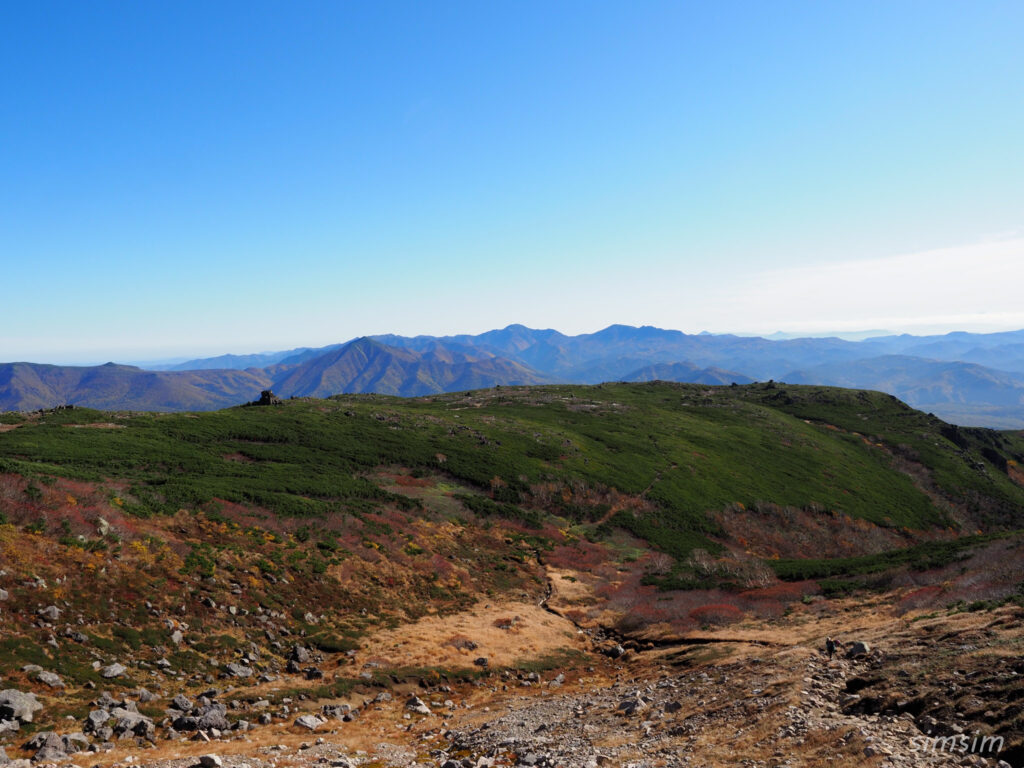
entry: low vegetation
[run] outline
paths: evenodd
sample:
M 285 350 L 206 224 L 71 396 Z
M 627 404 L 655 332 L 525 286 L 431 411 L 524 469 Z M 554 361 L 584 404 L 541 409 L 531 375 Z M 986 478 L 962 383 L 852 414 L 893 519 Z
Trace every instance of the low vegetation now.
M 604 627 L 636 636 L 729 624 L 747 616 L 776 617 L 803 601 L 869 587 L 957 565 L 989 546 L 1019 547 L 1024 491 L 1019 482 L 1024 442 L 1019 435 L 953 428 L 879 393 L 759 384 L 723 387 L 655 383 L 505 388 L 404 400 L 370 395 L 309 399 L 200 414 L 109 413 L 79 408 L 0 416 L 0 589 L 5 590 L 0 670 L 44 695 L 46 691 L 18 670 L 34 663 L 65 677 L 64 707 L 77 712 L 98 684 L 126 689 L 144 684 L 152 665 L 165 658 L 182 683 L 202 688 L 247 653 L 255 665 L 280 670 L 294 641 L 331 660 L 333 687 L 381 686 L 398 668 L 361 675 L 347 661 L 373 631 L 515 595 L 535 603 L 546 594 L 548 568 L 562 569 L 578 595 L 557 609 L 581 627 Z M 850 556 L 829 559 L 813 541 L 794 557 L 761 552 L 722 527 L 723 514 L 750 527 L 781 526 L 792 510 L 841 527 Z M 985 594 L 920 582 L 919 603 L 1003 601 L 1016 587 L 1010 574 Z M 101 679 L 96 664 L 131 658 L 130 671 L 112 682 Z M 61 611 L 59 621 L 39 621 L 48 605 Z M 480 675 L 469 657 L 464 671 L 447 675 Z

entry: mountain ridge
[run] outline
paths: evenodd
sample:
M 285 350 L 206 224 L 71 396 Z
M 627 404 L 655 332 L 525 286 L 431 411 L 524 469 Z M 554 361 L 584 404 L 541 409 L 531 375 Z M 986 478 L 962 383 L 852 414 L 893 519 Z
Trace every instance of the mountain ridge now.
M 308 347 L 246 355 L 221 355 L 153 369 L 132 366 L 94 367 L 66 367 L 24 363 L 0 364 L 0 409 L 27 410 L 69 403 L 98 407 L 149 410 L 208 410 L 252 399 L 261 388 L 273 388 L 284 398 L 367 392 L 406 397 L 503 385 L 551 383 L 593 384 L 610 381 L 664 379 L 708 384 L 773 380 L 879 389 L 966 425 L 1024 428 L 1024 331 L 977 334 L 961 332 L 933 336 L 891 335 L 851 341 L 829 336 L 775 339 L 613 324 L 594 332 L 570 336 L 553 329 L 533 329 L 519 323 L 476 334 L 402 336 L 393 334 L 367 336 L 317 348 Z

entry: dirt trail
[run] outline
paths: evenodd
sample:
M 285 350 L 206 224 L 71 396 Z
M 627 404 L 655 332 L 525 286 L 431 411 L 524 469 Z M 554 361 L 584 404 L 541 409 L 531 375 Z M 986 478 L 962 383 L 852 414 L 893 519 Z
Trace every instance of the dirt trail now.
M 798 616 L 757 629 L 715 633 L 694 640 L 707 642 L 654 650 L 623 661 L 593 656 L 581 662 L 539 673 L 493 672 L 473 684 L 443 685 L 414 689 L 431 714 L 415 714 L 405 707 L 404 693 L 387 702 L 368 702 L 351 722 L 328 720 L 313 734 L 290 725 L 293 718 L 222 743 L 169 743 L 148 751 L 119 745 L 114 752 L 75 760 L 80 766 L 154 764 L 166 768 L 188 768 L 204 753 L 220 753 L 227 768 L 311 768 L 453 766 L 476 768 L 522 765 L 574 768 L 629 765 L 634 768 L 832 766 L 915 768 L 919 766 L 995 766 L 1020 765 L 1020 735 L 998 721 L 980 725 L 958 708 L 928 709 L 933 701 L 951 702 L 950 685 L 961 689 L 961 698 L 994 717 L 1018 694 L 992 689 L 992 679 L 1013 678 L 1024 638 L 1023 611 L 1013 606 L 990 613 L 904 617 L 873 603 L 841 603 L 820 614 Z M 425 653 L 452 626 L 486 634 L 488 622 L 511 613 L 521 616 L 521 627 L 541 628 L 549 620 L 552 642 L 566 624 L 537 605 L 512 602 L 493 605 L 445 619 L 430 617 L 373 638 L 375 648 Z M 819 646 L 824 634 L 844 625 L 871 649 L 858 658 L 826 658 Z M 976 740 L 974 753 L 950 752 L 950 741 L 934 741 L 961 733 L 1002 739 L 999 743 Z M 491 641 L 512 656 L 526 634 L 489 627 L 498 633 Z M 920 653 L 926 639 L 928 654 L 956 659 L 955 666 L 922 667 Z M 774 646 L 750 643 L 751 638 L 765 641 L 778 632 Z M 964 640 L 970 638 L 973 650 L 964 651 Z

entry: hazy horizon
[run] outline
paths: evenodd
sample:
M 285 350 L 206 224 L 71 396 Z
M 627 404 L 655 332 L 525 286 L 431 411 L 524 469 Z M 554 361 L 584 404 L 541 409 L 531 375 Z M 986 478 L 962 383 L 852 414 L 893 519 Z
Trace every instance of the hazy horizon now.
M 174 365 L 189 361 L 229 355 L 254 355 L 269 354 L 301 348 L 317 348 L 346 343 L 358 338 L 394 335 L 411 337 L 416 336 L 449 336 L 474 335 L 525 323 L 511 323 L 499 328 L 487 328 L 477 331 L 457 331 L 441 334 L 414 333 L 400 334 L 388 331 L 366 333 L 315 343 L 298 342 L 263 348 L 241 346 L 229 348 L 214 346 L 205 348 L 201 345 L 181 346 L 182 353 L 162 356 L 105 356 L 62 357 L 31 359 L 0 359 L 0 363 L 25 362 L 29 363 L 74 366 L 93 366 L 111 363 L 143 367 L 150 365 Z M 918 332 L 881 329 L 802 333 L 778 331 L 771 333 L 758 333 L 738 331 L 713 332 L 705 329 L 693 331 L 645 324 L 663 330 L 680 331 L 689 335 L 703 334 L 786 340 L 806 338 L 839 338 L 847 341 L 856 342 L 878 337 L 906 335 L 917 336 L 938 336 L 954 333 L 996 333 L 1020 330 L 1024 328 L 1011 328 L 978 331 L 959 329 Z M 603 325 L 573 333 L 547 326 L 525 326 L 535 330 L 554 330 L 569 336 L 592 334 L 616 325 L 642 326 L 623 323 L 608 323 Z

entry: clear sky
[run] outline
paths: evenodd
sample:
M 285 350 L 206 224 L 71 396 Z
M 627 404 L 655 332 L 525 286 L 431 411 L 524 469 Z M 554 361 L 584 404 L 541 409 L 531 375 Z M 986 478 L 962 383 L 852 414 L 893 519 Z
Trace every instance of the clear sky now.
M 100 362 L 316 346 L 366 334 L 478 332 L 516 322 L 579 334 L 617 323 L 717 332 L 827 331 L 883 328 L 901 332 L 1024 328 L 1024 3 L 978 1 L 708 2 L 257 2 L 58 2 L 21 0 L 0 3 L 0 361 Z

